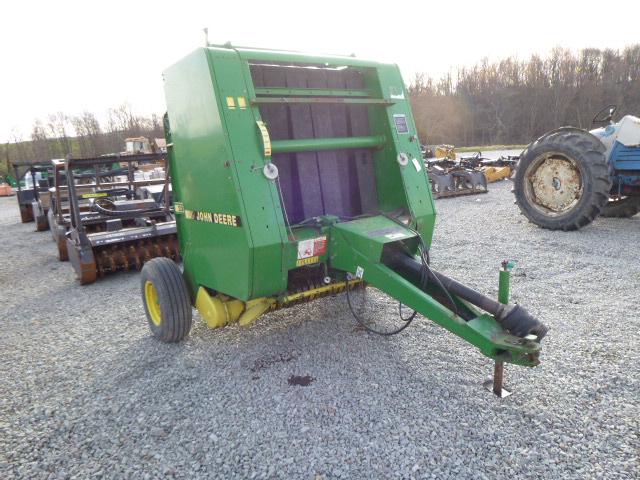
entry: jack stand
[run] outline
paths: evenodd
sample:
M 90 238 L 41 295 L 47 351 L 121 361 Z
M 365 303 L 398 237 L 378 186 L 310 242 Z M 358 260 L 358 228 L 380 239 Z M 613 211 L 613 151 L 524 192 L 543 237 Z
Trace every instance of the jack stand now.
M 504 371 L 504 362 L 496 361 L 495 363 L 493 380 L 486 381 L 483 385 L 486 389 L 493 392 L 498 398 L 505 398 L 513 393 L 503 387 Z M 504 260 L 501 264 L 501 268 L 499 274 L 499 293 L 498 298 L 499 302 L 505 305 L 509 303 L 510 289 L 510 272 L 515 265 L 515 261 Z
M 486 381 L 483 385 L 487 390 L 491 391 L 499 398 L 505 398 L 511 395 L 512 392 L 503 387 L 504 369 L 504 362 L 496 361 L 495 363 L 493 380 Z

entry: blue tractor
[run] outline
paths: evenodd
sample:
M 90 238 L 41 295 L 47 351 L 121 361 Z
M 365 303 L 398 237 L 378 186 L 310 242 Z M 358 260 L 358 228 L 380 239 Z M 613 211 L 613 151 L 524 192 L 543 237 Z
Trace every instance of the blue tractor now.
M 618 106 L 610 105 L 600 111 L 593 119 L 594 126 L 601 125 L 590 131 L 572 127 L 564 127 L 548 132 L 529 145 L 521 155 L 514 180 L 514 191 L 517 204 L 524 215 L 532 222 L 544 228 L 565 231 L 576 230 L 592 222 L 598 216 L 629 218 L 640 212 L 640 119 L 631 115 L 624 116 L 619 122 L 612 122 Z

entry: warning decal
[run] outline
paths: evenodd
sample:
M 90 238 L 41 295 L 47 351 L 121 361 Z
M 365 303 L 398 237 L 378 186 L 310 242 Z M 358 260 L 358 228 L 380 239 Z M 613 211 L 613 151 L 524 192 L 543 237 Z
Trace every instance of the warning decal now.
M 322 236 L 311 239 L 302 240 L 298 242 L 298 246 L 297 259 L 300 260 L 316 256 L 320 256 L 325 254 L 327 249 L 327 236 Z

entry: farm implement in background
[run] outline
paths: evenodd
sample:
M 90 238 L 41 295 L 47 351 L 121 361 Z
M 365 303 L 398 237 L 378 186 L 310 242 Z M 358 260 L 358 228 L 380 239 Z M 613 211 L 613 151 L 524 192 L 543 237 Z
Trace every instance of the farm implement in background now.
M 52 184 L 52 168 L 51 163 L 12 162 L 11 165 L 13 169 L 17 187 L 17 200 L 22 223 L 26 223 L 35 221 L 37 231 L 44 231 L 49 227 L 47 217 L 50 204 L 50 200 L 49 189 Z
M 51 215 L 53 236 L 58 248 L 60 261 L 69 259 L 81 284 L 91 283 L 106 274 L 129 270 L 140 270 L 145 262 L 155 257 L 164 256 L 176 260 L 180 258 L 176 234 L 176 226 L 170 206 L 170 193 L 168 173 L 165 168 L 160 176 L 157 164 L 164 164 L 165 154 L 161 153 L 145 154 L 109 155 L 93 158 L 68 159 L 53 162 L 55 169 L 54 207 Z M 155 198 L 143 198 L 143 189 L 160 186 L 162 193 Z M 157 178 L 138 176 L 145 165 L 152 165 Z

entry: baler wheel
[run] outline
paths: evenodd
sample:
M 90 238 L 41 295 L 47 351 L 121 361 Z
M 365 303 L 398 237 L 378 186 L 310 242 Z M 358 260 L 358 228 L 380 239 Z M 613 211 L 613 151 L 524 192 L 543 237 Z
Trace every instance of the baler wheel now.
M 524 215 L 532 222 L 543 228 L 568 231 L 578 229 L 592 222 L 601 212 L 607 203 L 612 184 L 611 175 L 611 168 L 605 157 L 605 148 L 601 141 L 588 132 L 576 128 L 564 127 L 548 133 L 537 140 L 527 147 L 521 156 L 514 181 L 514 191 L 517 204 Z
M 640 197 L 626 197 L 618 199 L 610 199 L 608 203 L 604 207 L 600 216 L 614 218 L 629 218 L 640 212 Z
M 144 264 L 141 274 L 141 288 L 145 310 L 149 326 L 154 337 L 164 342 L 177 342 L 181 340 L 189 333 L 192 322 L 192 307 L 187 287 L 181 272 L 176 263 L 168 258 L 160 257 L 155 258 Z

